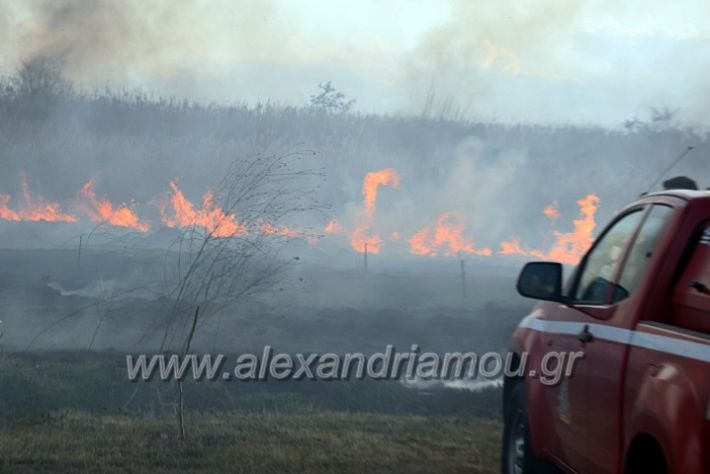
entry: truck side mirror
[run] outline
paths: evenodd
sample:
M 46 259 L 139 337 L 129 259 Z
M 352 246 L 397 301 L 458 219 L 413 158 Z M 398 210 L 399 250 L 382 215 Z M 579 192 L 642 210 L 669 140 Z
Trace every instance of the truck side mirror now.
M 562 301 L 562 275 L 563 271 L 561 263 L 551 262 L 530 262 L 524 266 L 519 276 L 516 287 L 518 292 L 523 296 L 536 299 L 552 301 Z

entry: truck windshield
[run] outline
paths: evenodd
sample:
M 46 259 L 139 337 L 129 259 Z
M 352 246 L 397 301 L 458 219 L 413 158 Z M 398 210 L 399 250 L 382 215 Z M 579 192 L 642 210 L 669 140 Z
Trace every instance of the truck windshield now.
M 636 230 L 643 215 L 643 210 L 639 209 L 626 215 L 619 220 L 603 235 L 590 252 L 585 261 L 579 280 L 575 294 L 575 299 L 581 302 L 595 304 L 601 304 L 605 303 L 612 287 L 612 279 L 623 255 L 624 249 Z
M 615 291 L 614 296 L 614 302 L 632 294 L 638 285 L 655 251 L 656 246 L 664 228 L 673 212 L 673 208 L 663 205 L 654 205 L 651 211 L 645 220 L 633 243 L 623 267 L 621 275 L 618 282 L 619 291 Z

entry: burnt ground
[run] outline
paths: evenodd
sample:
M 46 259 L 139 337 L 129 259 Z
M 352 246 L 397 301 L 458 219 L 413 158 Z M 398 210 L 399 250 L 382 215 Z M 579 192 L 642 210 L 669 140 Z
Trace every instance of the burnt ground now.
M 197 330 L 194 347 L 198 350 L 221 350 L 231 352 L 258 351 L 266 344 L 283 351 L 357 351 L 368 352 L 381 351 L 387 343 L 404 350 L 416 343 L 424 350 L 442 351 L 465 350 L 503 350 L 515 325 L 529 310 L 532 304 L 514 294 L 515 268 L 502 268 L 471 262 L 467 265 L 467 284 L 464 296 L 457 260 L 450 260 L 405 266 L 381 264 L 365 275 L 361 268 L 334 268 L 308 263 L 292 267 L 283 281 L 268 291 L 229 306 L 221 313 L 202 322 Z M 118 250 L 84 252 L 81 266 L 77 265 L 76 250 L 0 250 L 0 318 L 4 335 L 0 343 L 6 351 L 79 349 L 135 351 L 156 348 L 163 332 L 155 327 L 171 306 L 171 301 L 163 295 L 163 251 L 126 252 Z

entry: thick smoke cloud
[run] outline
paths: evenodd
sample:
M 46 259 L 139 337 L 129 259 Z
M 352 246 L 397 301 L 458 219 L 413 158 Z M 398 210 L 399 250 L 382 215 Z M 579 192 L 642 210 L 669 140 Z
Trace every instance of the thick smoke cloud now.
M 0 0 L 0 69 L 10 72 L 23 60 L 39 57 L 53 58 L 73 81 L 84 87 L 102 87 L 108 83 L 122 87 L 139 87 L 162 94 L 225 102 L 269 100 L 299 104 L 306 102 L 318 82 L 330 79 L 356 99 L 363 111 L 420 113 L 433 95 L 431 111 L 509 122 L 601 124 L 614 127 L 635 116 L 646 119 L 650 106 L 680 109 L 679 118 L 696 125 L 705 126 L 708 94 L 705 79 L 710 58 L 709 10 L 705 2 L 690 0 L 681 4 L 664 2 L 556 1 L 509 3 L 493 1 L 456 1 L 400 5 L 407 15 L 403 21 L 413 21 L 435 10 L 446 12 L 401 40 L 396 40 L 392 4 L 349 6 L 339 15 L 329 11 L 337 6 L 315 2 L 299 5 L 274 1 L 199 2 L 189 1 L 126 2 L 36 1 L 23 4 Z M 360 18 L 360 28 L 341 28 L 358 8 L 373 12 Z
M 286 39 L 286 30 L 275 23 L 270 2 L 235 1 L 231 2 L 212 2 L 208 5 L 188 0 L 147 2 L 135 1 L 120 2 L 102 1 L 61 0 L 31 2 L 23 9 L 9 2 L 0 3 L 0 14 L 14 22 L 14 28 L 6 30 L 4 41 L 7 54 L 4 67 L 10 69 L 21 61 L 39 57 L 51 60 L 62 69 L 63 74 L 79 84 L 90 86 L 112 85 L 116 87 L 141 87 L 159 93 L 199 96 L 199 87 L 219 73 L 225 61 L 252 61 L 267 60 L 271 52 L 278 52 L 278 45 Z
M 420 100 L 434 87 L 443 102 L 454 99 L 467 112 L 508 122 L 515 121 L 595 123 L 618 126 L 624 119 L 646 115 L 651 107 L 667 106 L 680 109 L 682 118 L 696 124 L 707 124 L 706 89 L 701 71 L 709 62 L 710 31 L 705 20 L 710 13 L 706 4 L 699 2 L 665 4 L 661 2 L 626 2 L 557 1 L 552 0 L 530 3 L 453 1 L 451 20 L 428 31 L 410 56 L 404 76 L 416 91 Z

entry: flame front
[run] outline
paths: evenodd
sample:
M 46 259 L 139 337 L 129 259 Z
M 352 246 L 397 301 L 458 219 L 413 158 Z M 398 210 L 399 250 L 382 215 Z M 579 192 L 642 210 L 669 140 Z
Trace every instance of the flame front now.
M 501 248 L 498 253 L 502 255 L 518 255 L 527 256 L 530 254 L 523 249 L 520 243 L 520 239 L 516 237 L 509 241 L 504 241 L 500 243 Z
M 39 221 L 54 222 L 74 222 L 79 221 L 77 217 L 71 214 L 65 213 L 61 210 L 61 206 L 55 202 L 49 202 L 39 195 L 33 196 L 30 191 L 28 183 L 25 176 L 21 177 L 21 186 L 23 197 L 23 202 L 21 203 L 18 211 L 12 210 L 9 206 L 12 197 L 6 194 L 0 195 L 0 219 L 14 221 L 31 221 L 35 222 Z
M 4 220 L 13 221 L 20 221 L 21 219 L 18 213 L 13 210 L 9 207 L 9 203 L 11 199 L 11 195 L 3 194 L 0 197 L 0 219 Z
M 334 218 L 326 225 L 325 230 L 325 232 L 329 234 L 334 234 L 343 232 L 343 227 L 338 220 L 339 219 Z
M 162 222 L 169 228 L 201 227 L 215 237 L 229 237 L 246 233 L 245 227 L 237 221 L 235 214 L 227 214 L 219 207 L 214 204 L 214 193 L 208 189 L 203 196 L 201 209 L 195 210 L 194 206 L 184 195 L 174 182 L 169 182 L 173 193 L 170 199 L 173 215 L 169 216 L 165 208 L 161 208 Z
M 595 217 L 601 199 L 596 195 L 589 194 L 576 202 L 580 209 L 578 217 L 573 221 L 574 229 L 568 232 L 553 230 L 554 244 L 546 251 L 525 246 L 519 237 L 500 242 L 497 254 L 504 256 L 516 255 L 556 261 L 575 266 L 593 242 L 593 233 L 596 227 Z M 201 208 L 197 209 L 185 196 L 175 182 L 170 182 L 171 195 L 159 207 L 163 224 L 171 228 L 201 227 L 215 237 L 228 237 L 248 233 L 247 227 L 238 221 L 235 212 L 226 212 L 216 204 L 214 193 L 209 189 L 203 194 Z M 396 229 L 386 229 L 391 242 L 407 240 L 410 254 L 433 256 L 469 255 L 490 256 L 494 252 L 488 247 L 478 248 L 464 231 L 465 227 L 463 212 L 449 210 L 439 215 L 433 225 L 422 228 L 407 239 Z M 400 177 L 392 167 L 367 173 L 363 180 L 362 191 L 364 200 L 362 210 L 358 213 L 354 228 L 347 230 L 336 217 L 330 220 L 324 229 L 326 234 L 346 234 L 353 249 L 361 253 L 380 254 L 384 240 L 377 231 L 375 219 L 379 186 L 399 187 Z M 0 194 L 0 220 L 19 221 L 76 222 L 78 217 L 62 211 L 61 206 L 31 193 L 26 178 L 21 175 L 22 200 L 16 210 L 11 207 L 12 197 L 7 194 Z M 142 222 L 131 208 L 124 204 L 114 206 L 108 199 L 97 199 L 93 186 L 93 180 L 88 180 L 80 190 L 82 200 L 79 204 L 91 221 L 148 232 L 150 228 L 147 222 Z M 264 235 L 306 239 L 313 245 L 321 236 L 301 228 L 274 224 L 259 218 L 251 231 Z M 561 215 L 556 201 L 543 208 L 542 213 L 550 219 L 556 219 Z
M 363 181 L 362 192 L 364 199 L 364 207 L 355 229 L 350 235 L 350 239 L 352 248 L 361 254 L 366 252 L 375 254 L 379 253 L 383 242 L 379 234 L 372 231 L 379 186 L 389 186 L 396 188 L 399 186 L 400 180 L 399 176 L 393 167 L 367 173 Z
M 454 255 L 463 253 L 484 256 L 489 256 L 493 253 L 491 249 L 487 248 L 477 249 L 470 238 L 464 235 L 464 225 L 462 213 L 451 211 L 442 213 L 438 216 L 434 228 L 426 227 L 415 233 L 408 241 L 410 245 L 410 252 L 416 255 L 424 255 L 437 256 L 442 250 L 445 255 Z
M 378 233 L 370 233 L 369 224 L 362 224 L 357 227 L 351 235 L 351 245 L 357 252 L 362 253 L 379 254 L 382 244 L 382 240 Z
M 551 260 L 570 265 L 577 265 L 584 254 L 591 246 L 593 242 L 593 232 L 596 226 L 595 216 L 601 199 L 592 193 L 583 198 L 577 201 L 580 211 L 580 216 L 574 220 L 574 230 L 566 233 L 554 231 L 556 241 L 547 252 L 535 249 L 525 250 L 521 244 L 520 239 L 516 237 L 509 241 L 501 242 L 501 247 L 498 253 L 502 255 L 516 255 L 527 256 L 547 260 Z
M 131 228 L 141 232 L 147 232 L 150 228 L 149 224 L 140 222 L 136 214 L 127 205 L 121 205 L 116 207 L 107 199 L 98 200 L 93 189 L 93 181 L 90 180 L 85 183 L 80 192 L 81 196 L 86 200 L 84 208 L 91 221 L 95 223 L 107 223 L 113 226 L 120 227 Z
M 557 219 L 560 215 L 557 202 L 556 201 L 546 206 L 543 210 L 543 214 L 550 219 Z
M 576 202 L 580 208 L 580 214 L 579 218 L 574 220 L 574 230 L 565 234 L 556 230 L 554 234 L 557 240 L 555 244 L 546 254 L 546 258 L 563 263 L 572 265 L 576 265 L 580 260 L 584 254 L 591 246 L 594 239 L 593 232 L 596 226 L 595 216 L 600 202 L 600 198 L 592 193 Z
M 378 189 L 381 186 L 389 186 L 395 188 L 399 187 L 400 179 L 394 168 L 386 168 L 381 170 L 367 173 L 363 181 L 362 193 L 364 197 L 365 214 L 371 218 L 374 214 L 376 202 L 377 201 Z
M 293 228 L 283 225 L 274 225 L 262 219 L 258 220 L 258 226 L 261 233 L 265 235 L 276 236 L 280 236 L 292 238 L 305 238 L 309 244 L 313 245 L 318 240 L 320 236 L 315 233 L 299 228 Z

